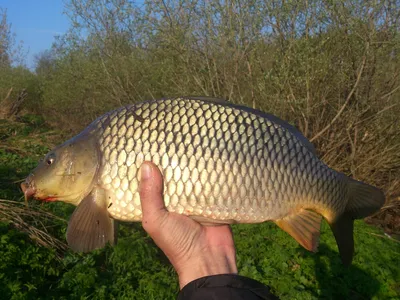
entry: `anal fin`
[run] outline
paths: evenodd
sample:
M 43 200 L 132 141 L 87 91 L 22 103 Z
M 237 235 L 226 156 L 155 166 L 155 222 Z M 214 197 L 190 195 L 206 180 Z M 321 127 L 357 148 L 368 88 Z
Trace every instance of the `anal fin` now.
M 83 199 L 77 207 L 69 220 L 67 232 L 67 241 L 72 250 L 79 252 L 88 252 L 98 248 L 103 248 L 109 241 L 112 245 L 114 242 L 114 220 L 109 217 L 106 198 L 105 191 L 101 189 L 95 188 L 90 194 Z
M 301 245 L 306 249 L 313 252 L 316 252 L 319 244 L 320 229 L 322 218 L 318 213 L 308 210 L 302 209 L 294 214 L 293 214 L 281 219 L 274 221 L 278 226 L 289 234 Z

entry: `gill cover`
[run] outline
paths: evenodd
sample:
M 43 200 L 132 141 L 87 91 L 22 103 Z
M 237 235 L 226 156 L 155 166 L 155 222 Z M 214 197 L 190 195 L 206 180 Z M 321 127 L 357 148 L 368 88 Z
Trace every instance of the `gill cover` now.
M 30 176 L 32 182 L 27 183 L 36 189 L 34 197 L 38 199 L 49 200 L 58 200 L 78 205 L 81 200 L 89 193 L 92 188 L 99 164 L 99 156 L 98 149 L 94 135 L 87 131 L 85 131 L 64 143 L 48 153 L 45 158 L 36 168 Z

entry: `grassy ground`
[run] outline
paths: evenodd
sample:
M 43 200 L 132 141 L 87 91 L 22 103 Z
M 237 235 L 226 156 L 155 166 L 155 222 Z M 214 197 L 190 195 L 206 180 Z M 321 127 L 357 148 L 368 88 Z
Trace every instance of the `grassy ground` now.
M 33 299 L 37 298 L 58 299 L 175 299 L 178 292 L 177 278 L 164 255 L 155 246 L 138 224 L 124 224 L 120 226 L 118 245 L 83 255 L 60 251 L 39 246 L 29 235 L 16 229 L 13 220 L 7 219 L 4 210 L 0 212 L 0 263 L 0 293 L 4 299 Z M 356 256 L 351 267 L 345 268 L 341 265 L 334 239 L 327 224 L 323 223 L 320 247 L 317 254 L 310 253 L 303 249 L 289 236 L 271 223 L 255 225 L 233 225 L 237 251 L 239 274 L 256 279 L 270 286 L 275 294 L 284 299 L 400 299 L 400 242 L 386 237 L 381 230 L 367 224 L 363 221 L 357 221 L 355 227 Z M 62 139 L 60 135 L 43 127 L 41 120 L 33 116 L 24 117 L 24 123 L 13 123 L 1 121 L 0 126 L 0 199 L 22 201 L 18 181 L 24 178 L 47 150 Z M 40 221 L 48 233 L 64 241 L 65 228 L 66 222 L 59 219 L 44 218 Z M 73 208 L 63 203 L 34 204 L 35 212 L 40 209 L 50 211 L 63 218 L 67 219 Z M 41 224 L 37 220 L 27 222 Z

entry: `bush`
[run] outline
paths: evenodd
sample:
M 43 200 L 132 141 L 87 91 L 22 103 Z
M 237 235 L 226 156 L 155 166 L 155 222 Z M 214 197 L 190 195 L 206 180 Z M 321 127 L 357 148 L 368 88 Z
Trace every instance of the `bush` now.
M 43 86 L 41 102 L 38 106 L 48 122 L 62 129 L 76 133 L 104 112 L 129 103 L 153 98 L 189 95 L 204 95 L 220 97 L 273 113 L 294 124 L 314 143 L 322 159 L 330 166 L 356 178 L 381 187 L 391 196 L 400 186 L 400 135 L 399 131 L 400 97 L 400 62 L 397 54 L 400 49 L 398 18 L 392 2 L 345 1 L 269 2 L 180 1 L 145 2 L 141 9 L 129 1 L 94 1 L 74 0 L 69 2 L 68 9 L 75 26 L 54 46 L 51 58 L 54 65 L 42 74 Z M 87 38 L 82 39 L 82 30 Z

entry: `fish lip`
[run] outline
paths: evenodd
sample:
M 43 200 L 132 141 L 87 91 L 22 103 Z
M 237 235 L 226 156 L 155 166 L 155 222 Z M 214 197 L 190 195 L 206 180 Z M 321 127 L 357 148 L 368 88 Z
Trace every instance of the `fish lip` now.
M 35 195 L 37 190 L 34 184 L 34 182 L 31 178 L 31 176 L 29 176 L 26 180 L 25 182 L 21 183 L 21 188 L 24 194 L 25 200 L 26 204 L 27 202 L 27 201 Z
M 58 201 L 58 198 L 56 197 L 49 197 L 41 199 L 42 201 L 47 202 L 51 202 Z

